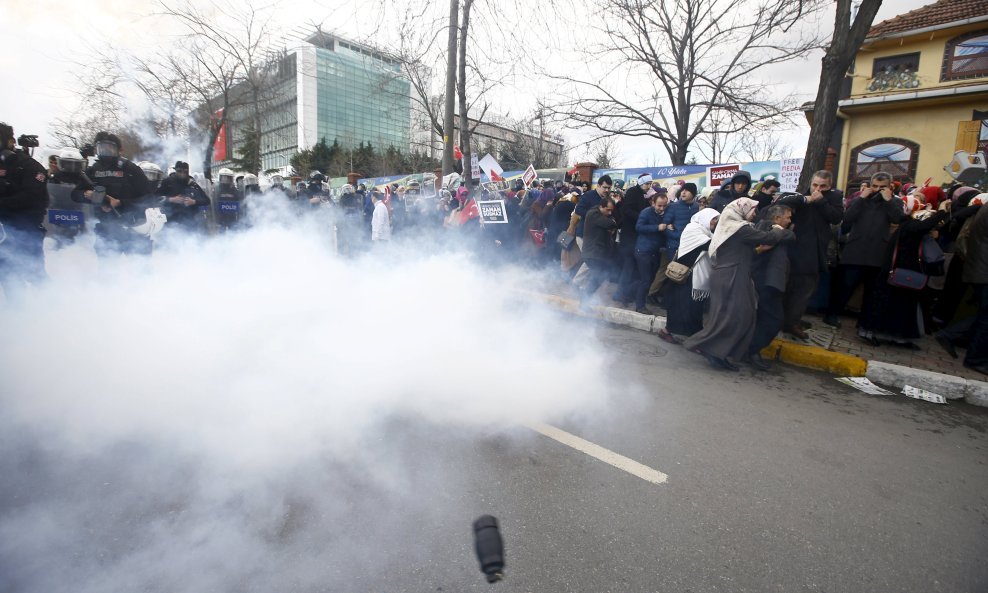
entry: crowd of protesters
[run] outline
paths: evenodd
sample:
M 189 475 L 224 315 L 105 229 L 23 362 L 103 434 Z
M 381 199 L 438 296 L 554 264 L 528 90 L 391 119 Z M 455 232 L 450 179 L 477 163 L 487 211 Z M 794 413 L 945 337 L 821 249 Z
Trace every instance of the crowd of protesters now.
M 626 186 L 604 174 L 594 182 L 555 181 L 431 189 L 414 183 L 372 189 L 348 184 L 332 194 L 320 173 L 291 189 L 276 175 L 263 193 L 253 174 L 234 180 L 232 171 L 221 169 L 216 187 L 202 188 L 179 161 L 167 177 L 153 163 L 134 164 L 121 155 L 118 137 L 102 131 L 89 157 L 67 149 L 49 162 L 49 172 L 15 144 L 12 127 L 0 123 L 0 283 L 8 296 L 23 285 L 44 281 L 43 240 L 51 215 L 49 194 L 60 186 L 69 201 L 93 207 L 97 254 L 147 255 L 153 249 L 155 231 L 168 219 L 170 232 L 206 232 L 205 220 L 211 216 L 211 232 L 237 230 L 252 199 L 292 203 L 294 211 L 319 213 L 333 231 L 336 250 L 344 256 L 387 249 L 393 241 L 432 247 L 455 243 L 478 251 L 485 261 L 543 269 L 557 281 L 573 284 L 585 308 L 608 299 L 646 315 L 664 312 L 667 322 L 659 337 L 701 354 L 717 369 L 736 371 L 739 363 L 769 369 L 759 352 L 781 332 L 806 341 L 811 324 L 805 318 L 810 311 L 820 314 L 822 323 L 837 327 L 851 305 L 857 312 L 857 336 L 872 345 L 916 349 L 915 339 L 930 333 L 951 356 L 958 357 L 957 347 L 966 345 L 965 366 L 988 375 L 988 209 L 981 208 L 988 194 L 964 185 L 916 187 L 878 171 L 850 197 L 835 189 L 831 172 L 819 170 L 801 192 L 783 193 L 777 180 L 768 179 L 753 185 L 750 174 L 740 171 L 720 187 L 699 188 L 689 181 L 664 186 L 645 172 Z M 484 223 L 480 203 L 503 200 L 503 215 L 498 222 Z M 157 205 L 161 220 L 142 213 L 147 204 Z M 604 285 L 615 287 L 609 295 L 599 295 Z

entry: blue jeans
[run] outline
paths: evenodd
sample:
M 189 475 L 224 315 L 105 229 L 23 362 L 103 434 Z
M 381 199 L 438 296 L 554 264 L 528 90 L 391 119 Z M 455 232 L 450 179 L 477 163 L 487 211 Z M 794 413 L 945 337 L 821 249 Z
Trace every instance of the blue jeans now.
M 634 258 L 637 265 L 638 275 L 639 279 L 635 291 L 635 303 L 636 309 L 641 309 L 645 307 L 646 299 L 648 292 L 660 263 L 660 252 L 655 252 L 641 251 L 636 249 L 634 253 Z
M 968 366 L 977 366 L 984 367 L 988 366 L 988 284 L 972 284 L 975 294 L 975 299 L 978 304 L 978 310 L 973 329 L 973 337 L 965 356 L 964 364 Z

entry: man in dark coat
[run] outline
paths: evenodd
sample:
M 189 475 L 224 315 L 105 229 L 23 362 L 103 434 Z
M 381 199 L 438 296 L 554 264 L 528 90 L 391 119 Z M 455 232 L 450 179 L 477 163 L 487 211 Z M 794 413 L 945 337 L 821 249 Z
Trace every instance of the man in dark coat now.
M 190 176 L 188 163 L 181 161 L 176 161 L 173 172 L 157 187 L 156 194 L 164 198 L 165 203 L 162 209 L 167 217 L 169 227 L 179 226 L 189 232 L 203 231 L 205 218 L 201 212 L 210 207 L 210 200 L 202 189 Z
M 722 186 L 715 196 L 710 206 L 721 213 L 726 205 L 741 197 L 748 197 L 748 193 L 751 187 L 751 176 L 749 172 L 741 170 L 732 177 L 730 181 Z
M 839 224 L 843 217 L 843 193 L 832 188 L 833 178 L 829 170 L 816 171 L 811 179 L 809 195 L 794 195 L 781 198 L 777 203 L 788 206 L 794 210 L 792 218 L 797 242 L 788 249 L 790 270 L 786 291 L 784 329 L 791 334 L 802 339 L 809 337 L 801 326 L 801 318 L 810 299 L 816 291 L 821 273 L 827 270 L 827 249 L 831 236 L 831 225 Z
M 144 219 L 144 207 L 148 205 L 146 200 L 151 193 L 150 185 L 144 171 L 136 164 L 120 155 L 121 141 L 116 135 L 102 130 L 95 137 L 96 162 L 87 169 L 86 174 L 95 186 L 105 187 L 105 195 L 96 210 L 99 221 L 94 229 L 98 239 L 95 246 L 97 254 L 102 257 L 118 254 L 135 254 L 150 255 L 152 247 L 150 238 L 133 232 L 129 228 L 140 224 Z M 87 190 L 86 199 L 92 199 L 95 193 Z
M 621 264 L 621 271 L 618 290 L 613 299 L 624 304 L 632 301 L 635 297 L 636 289 L 639 283 L 638 268 L 635 257 L 635 246 L 637 239 L 637 232 L 636 227 L 639 215 L 649 204 L 645 197 L 645 191 L 651 185 L 652 177 L 649 173 L 642 173 L 638 178 L 637 183 L 626 191 L 620 206 L 620 239 L 619 252 Z
M 962 280 L 971 284 L 974 290 L 978 311 L 973 330 L 973 337 L 964 360 L 964 366 L 988 375 L 988 207 L 982 207 L 971 223 L 970 233 L 967 238 L 967 258 Z
M 827 314 L 823 322 L 833 326 L 839 326 L 839 316 L 850 297 L 859 284 L 863 284 L 864 290 L 861 309 L 866 312 L 870 307 L 873 287 L 882 266 L 891 226 L 900 222 L 905 217 L 902 199 L 894 197 L 891 185 L 891 177 L 888 173 L 878 172 L 873 175 L 868 186 L 862 189 L 860 197 L 852 201 L 844 214 L 843 231 L 847 238 L 840 255 L 840 262 L 837 269 L 837 281 L 829 303 Z
M 613 198 L 609 197 L 603 197 L 598 206 L 587 213 L 584 230 L 584 243 L 582 251 L 584 261 L 589 269 L 588 279 L 583 291 L 581 302 L 581 306 L 586 306 L 597 290 L 608 277 L 611 244 L 618 225 L 613 216 L 615 205 Z
M 791 238 L 782 241 L 774 246 L 760 245 L 755 248 L 756 255 L 753 261 L 752 276 L 757 294 L 756 322 L 747 357 L 743 360 L 760 370 L 770 370 L 770 365 L 760 357 L 760 351 L 771 343 L 783 326 L 784 296 L 786 288 L 789 263 L 787 246 L 797 239 Z M 756 226 L 756 230 L 768 232 L 775 228 L 789 228 L 792 218 L 792 209 L 788 206 L 776 204 L 768 207 L 764 212 L 764 217 Z
M 4 244 L 0 246 L 0 281 L 9 303 L 13 293 L 21 289 L 23 283 L 39 283 L 45 280 L 43 244 L 45 233 L 42 224 L 49 201 L 46 169 L 24 151 L 16 149 L 16 145 L 13 126 L 0 122 L 0 225 L 4 230 Z
M 597 187 L 593 190 L 588 190 L 582 193 L 572 215 L 576 222 L 575 232 L 576 242 L 579 248 L 583 250 L 585 222 L 589 212 L 598 207 L 604 197 L 609 196 L 613 183 L 612 178 L 608 175 L 603 175 L 597 181 Z M 586 282 L 589 267 L 585 264 L 580 267 L 572 282 L 578 286 Z

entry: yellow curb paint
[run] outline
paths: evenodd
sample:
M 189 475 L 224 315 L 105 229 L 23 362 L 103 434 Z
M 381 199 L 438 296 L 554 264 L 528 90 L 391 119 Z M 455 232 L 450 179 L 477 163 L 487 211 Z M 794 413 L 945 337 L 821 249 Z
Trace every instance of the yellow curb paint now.
M 867 360 L 852 355 L 834 352 L 815 346 L 804 345 L 777 339 L 760 352 L 762 356 L 771 360 L 778 360 L 802 367 L 831 372 L 843 376 L 865 376 L 867 369 Z M 541 293 L 525 291 L 517 291 L 525 295 L 544 302 L 564 311 L 587 317 L 607 318 L 601 307 L 595 307 L 592 313 L 580 311 L 579 302 L 574 299 Z M 653 332 L 665 326 L 665 317 L 654 316 L 652 323 Z
M 778 359 L 784 362 L 804 367 L 831 372 L 843 376 L 865 376 L 867 369 L 867 360 L 847 354 L 834 352 L 815 346 L 803 345 L 776 339 L 768 348 L 777 348 Z

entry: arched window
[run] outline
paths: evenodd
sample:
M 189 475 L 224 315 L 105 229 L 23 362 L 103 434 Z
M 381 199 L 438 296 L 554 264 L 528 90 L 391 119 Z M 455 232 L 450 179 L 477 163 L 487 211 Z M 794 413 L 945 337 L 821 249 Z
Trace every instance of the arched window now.
M 878 172 L 884 172 L 890 174 L 896 181 L 914 181 L 919 151 L 919 145 L 911 141 L 898 138 L 882 138 L 867 142 L 856 147 L 851 151 L 850 173 L 848 177 L 850 187 L 855 188 L 863 181 L 870 179 L 871 175 Z
M 988 31 L 979 31 L 974 33 L 966 34 L 953 39 L 947 43 L 941 77 L 941 81 L 955 80 L 988 76 Z

